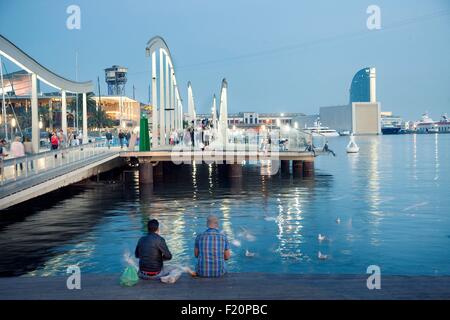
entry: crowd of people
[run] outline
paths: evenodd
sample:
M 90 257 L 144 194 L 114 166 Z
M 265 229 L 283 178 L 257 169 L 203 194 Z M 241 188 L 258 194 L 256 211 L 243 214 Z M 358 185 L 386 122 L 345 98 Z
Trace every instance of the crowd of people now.
M 194 256 L 197 258 L 196 270 L 190 273 L 195 277 L 222 277 L 226 272 L 226 261 L 231 258 L 231 254 L 229 242 L 227 236 L 219 230 L 219 220 L 215 215 L 209 215 L 206 222 L 207 228 L 204 232 L 197 235 L 193 251 Z M 164 238 L 159 235 L 159 222 L 153 218 L 147 223 L 148 234 L 140 238 L 135 249 L 135 257 L 139 259 L 139 277 L 144 280 L 158 280 L 168 275 L 172 269 L 170 265 L 165 265 L 164 262 L 172 259 L 172 255 L 168 247 Z
M 75 131 L 69 130 L 67 134 L 61 129 L 48 132 L 48 140 L 50 144 L 52 150 L 62 149 L 67 147 L 80 145 L 83 144 L 83 135 L 82 131 Z
M 185 146 L 188 146 L 204 148 L 210 145 L 216 138 L 216 131 L 211 123 L 207 119 L 203 119 L 198 125 L 193 120 L 190 125 L 184 131 L 181 138 Z

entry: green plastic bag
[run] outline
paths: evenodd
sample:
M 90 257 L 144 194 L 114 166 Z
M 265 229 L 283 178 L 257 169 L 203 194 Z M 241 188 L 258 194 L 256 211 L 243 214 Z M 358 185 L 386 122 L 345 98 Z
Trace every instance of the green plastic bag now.
M 129 267 L 126 267 L 120 278 L 120 285 L 130 287 L 135 285 L 138 283 L 139 279 L 136 268 L 132 266 L 127 266 Z

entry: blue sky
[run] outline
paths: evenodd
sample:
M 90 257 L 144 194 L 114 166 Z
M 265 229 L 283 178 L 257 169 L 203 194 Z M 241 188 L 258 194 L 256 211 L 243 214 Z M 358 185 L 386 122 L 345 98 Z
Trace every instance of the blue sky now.
M 145 43 L 156 34 L 165 38 L 171 50 L 183 99 L 187 100 L 187 82 L 192 81 L 198 112 L 209 112 L 213 93 L 218 94 L 222 77 L 226 77 L 229 83 L 229 111 L 292 112 L 317 113 L 320 106 L 342 104 L 348 102 L 348 90 L 353 74 L 365 66 L 376 66 L 378 75 L 377 92 L 384 111 L 392 111 L 408 119 L 417 119 L 425 111 L 429 111 L 432 117 L 438 119 L 443 112 L 450 112 L 450 0 L 417 1 L 365 0 L 332 1 L 202 0 L 171 0 L 163 1 L 141 0 L 118 1 L 106 0 L 35 0 L 0 0 L 0 33 L 48 68 L 68 78 L 75 79 L 75 52 L 78 51 L 79 80 L 96 80 L 99 75 L 103 94 L 106 90 L 103 69 L 114 64 L 124 65 L 129 68 L 128 95 L 132 96 L 132 86 L 135 85 L 137 99 L 147 101 L 150 76 L 149 60 L 145 56 Z M 371 3 L 381 7 L 382 31 L 371 31 L 366 28 L 367 8 Z M 66 25 L 66 9 L 71 3 L 81 7 L 81 30 L 67 30 Z M 9 63 L 6 67 L 13 71 L 13 65 Z

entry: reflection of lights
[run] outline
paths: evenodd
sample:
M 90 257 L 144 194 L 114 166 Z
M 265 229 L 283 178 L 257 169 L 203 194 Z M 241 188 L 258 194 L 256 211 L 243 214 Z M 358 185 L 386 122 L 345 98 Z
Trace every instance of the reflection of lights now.
M 227 236 L 228 236 L 233 239 L 234 237 L 233 230 L 232 232 L 232 227 L 230 211 L 229 203 L 229 199 L 224 199 L 220 208 L 221 213 L 222 211 L 223 217 L 223 230 Z
M 209 191 L 212 195 L 212 190 L 214 186 L 213 179 L 213 166 L 211 162 L 209 165 L 208 163 L 208 175 L 209 187 L 210 189 Z
M 277 236 L 279 240 L 279 246 L 277 250 L 283 259 L 289 258 L 297 260 L 302 259 L 303 255 L 301 248 L 303 235 L 302 232 L 303 226 L 302 222 L 303 218 L 302 213 L 302 196 L 305 196 L 300 190 L 300 188 L 296 188 L 292 198 L 287 199 L 283 199 L 286 203 L 286 209 L 284 209 L 281 199 L 277 199 L 278 203 L 279 213 L 277 220 L 278 228 L 279 232 Z
M 374 141 L 371 145 L 369 156 L 368 181 L 369 186 L 368 188 L 371 207 L 369 212 L 372 217 L 370 224 L 375 228 L 370 235 L 371 237 L 371 243 L 374 245 L 378 245 L 381 241 L 375 237 L 380 234 L 376 229 L 379 225 L 384 216 L 383 212 L 379 208 L 381 198 L 380 200 L 379 165 L 379 147 L 380 137 L 374 137 Z
M 15 118 L 12 118 L 11 121 L 11 126 L 14 127 L 16 126 L 16 122 Z
M 439 169 L 440 165 L 439 160 L 439 150 L 438 141 L 439 135 L 437 134 L 435 134 L 435 175 L 434 179 L 435 181 L 439 179 Z
M 418 180 L 417 173 L 417 140 L 417 136 L 415 133 L 413 136 L 413 169 L 414 179 L 417 180 Z
M 197 170 L 196 163 L 194 160 L 192 163 L 192 175 L 193 191 L 193 199 L 194 201 L 197 197 L 197 190 L 198 192 L 197 183 Z

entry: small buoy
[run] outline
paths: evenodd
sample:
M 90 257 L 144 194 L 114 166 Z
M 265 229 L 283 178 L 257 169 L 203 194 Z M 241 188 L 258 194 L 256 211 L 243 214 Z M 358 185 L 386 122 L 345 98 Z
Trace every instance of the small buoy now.
M 359 148 L 354 140 L 354 136 L 353 133 L 350 137 L 350 141 L 346 148 L 347 153 L 357 153 L 359 152 Z

